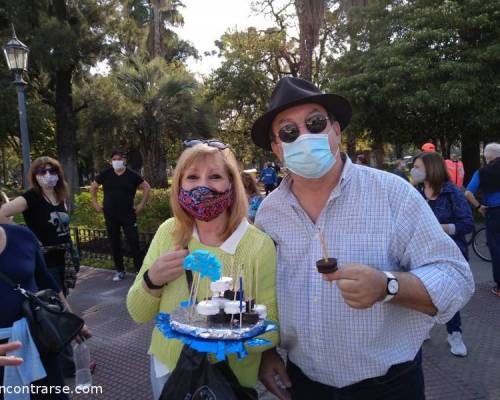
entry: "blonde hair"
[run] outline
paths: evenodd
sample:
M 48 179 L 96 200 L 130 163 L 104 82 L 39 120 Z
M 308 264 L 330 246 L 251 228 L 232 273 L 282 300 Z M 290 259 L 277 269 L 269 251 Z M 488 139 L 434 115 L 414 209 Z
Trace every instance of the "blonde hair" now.
M 225 239 L 233 233 L 247 214 L 248 208 L 248 203 L 245 191 L 240 175 L 237 162 L 234 155 L 230 149 L 226 149 L 222 150 L 202 144 L 198 144 L 193 147 L 186 149 L 179 158 L 173 175 L 172 186 L 170 194 L 170 200 L 172 212 L 175 219 L 175 227 L 173 232 L 174 240 L 177 244 L 183 247 L 187 246 L 192 235 L 195 222 L 193 217 L 186 212 L 182 208 L 179 204 L 178 199 L 181 186 L 181 181 L 186 169 L 198 161 L 202 161 L 210 157 L 220 157 L 224 164 L 225 169 L 230 179 L 233 193 L 233 200 L 231 205 L 228 209 L 228 219 L 222 235 Z
M 42 189 L 39 184 L 36 178 L 37 172 L 38 169 L 50 165 L 57 170 L 58 175 L 59 179 L 54 189 L 58 202 L 64 202 L 68 195 L 68 185 L 65 179 L 64 173 L 61 164 L 57 160 L 52 158 L 48 156 L 42 156 L 33 161 L 30 168 L 29 173 L 29 180 L 31 186 L 37 193 L 42 194 Z

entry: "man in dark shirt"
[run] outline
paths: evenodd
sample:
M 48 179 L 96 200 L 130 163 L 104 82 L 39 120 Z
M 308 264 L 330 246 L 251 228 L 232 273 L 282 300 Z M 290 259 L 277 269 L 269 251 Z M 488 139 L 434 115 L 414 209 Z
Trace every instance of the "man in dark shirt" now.
M 115 150 L 111 156 L 112 167 L 101 172 L 92 183 L 90 191 L 93 206 L 97 212 L 104 212 L 105 221 L 113 255 L 115 266 L 117 271 L 113 280 L 118 281 L 122 280 L 125 275 L 121 245 L 121 227 L 131 249 L 136 271 L 140 269 L 142 262 L 142 256 L 140 250 L 136 217 L 143 209 L 149 196 L 150 186 L 140 175 L 126 167 L 124 153 Z M 137 188 L 141 188 L 143 192 L 143 200 L 134 208 L 134 199 Z M 97 196 L 99 185 L 103 185 L 104 199 L 102 208 L 98 203 Z

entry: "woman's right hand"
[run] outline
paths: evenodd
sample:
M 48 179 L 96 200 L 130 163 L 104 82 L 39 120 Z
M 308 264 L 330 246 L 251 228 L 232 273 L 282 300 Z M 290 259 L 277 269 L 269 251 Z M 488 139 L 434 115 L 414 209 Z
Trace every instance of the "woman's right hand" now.
M 180 277 L 183 273 L 183 264 L 185 257 L 189 254 L 189 250 L 185 249 L 178 249 L 166 252 L 157 259 L 148 270 L 148 274 L 151 281 L 154 285 L 160 286 L 173 281 Z

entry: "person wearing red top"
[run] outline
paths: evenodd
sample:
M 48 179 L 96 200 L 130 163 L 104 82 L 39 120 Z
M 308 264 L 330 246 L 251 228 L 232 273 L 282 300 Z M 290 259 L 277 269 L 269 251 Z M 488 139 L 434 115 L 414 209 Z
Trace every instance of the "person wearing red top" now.
M 432 143 L 426 143 L 422 145 L 421 150 L 424 152 L 435 152 L 436 150 L 435 145 Z
M 451 182 L 455 184 L 459 189 L 463 189 L 464 171 L 464 167 L 462 162 L 457 154 L 451 154 L 451 159 L 445 160 L 447 171 Z

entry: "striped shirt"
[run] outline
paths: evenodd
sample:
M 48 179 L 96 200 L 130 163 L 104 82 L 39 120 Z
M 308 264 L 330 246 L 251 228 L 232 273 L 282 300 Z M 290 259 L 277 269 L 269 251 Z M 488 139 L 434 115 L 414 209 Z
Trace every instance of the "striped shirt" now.
M 347 157 L 338 186 L 334 188 L 315 224 L 307 215 L 291 191 L 291 177 L 285 178 L 280 187 L 265 199 L 257 213 L 256 225 L 272 237 L 277 247 L 277 292 L 282 346 L 287 349 L 289 358 L 311 379 L 330 386 L 343 387 L 365 379 L 384 375 L 392 365 L 412 360 L 420 348 L 429 330 L 435 322 L 444 323 L 466 304 L 474 290 L 474 282 L 468 265 L 458 248 L 444 232 L 424 199 L 411 185 L 392 174 L 352 164 Z M 329 256 L 337 258 L 340 268 L 347 263 L 362 263 L 381 270 L 411 272 L 422 281 L 439 313 L 434 317 L 391 303 L 376 303 L 371 308 L 360 310 L 350 308 L 344 301 L 336 285 L 324 281 L 316 270 L 315 262 L 323 257 L 317 234 L 318 228 L 322 231 L 326 239 Z

